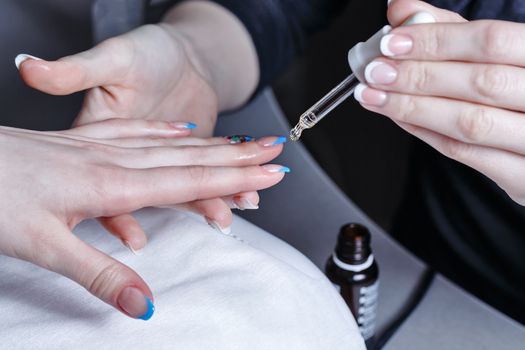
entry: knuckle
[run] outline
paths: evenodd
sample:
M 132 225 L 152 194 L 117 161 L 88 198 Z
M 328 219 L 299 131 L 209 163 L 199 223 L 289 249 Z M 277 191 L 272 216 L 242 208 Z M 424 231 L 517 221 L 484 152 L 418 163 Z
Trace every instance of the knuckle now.
M 493 127 L 493 119 L 490 113 L 483 106 L 478 108 L 469 109 L 459 115 L 458 122 L 458 128 L 464 140 L 468 142 L 479 143 L 485 140 L 490 133 Z
M 487 57 L 496 59 L 501 58 L 507 56 L 512 49 L 513 34 L 512 31 L 508 30 L 503 23 L 492 21 L 485 25 L 483 32 L 481 41 L 482 49 L 483 54 Z
M 439 57 L 443 54 L 441 51 L 444 47 L 443 43 L 443 39 L 446 35 L 445 27 L 435 26 L 429 26 L 425 34 L 426 34 L 423 40 L 416 40 L 418 46 L 418 50 L 423 56 L 431 59 Z
M 396 109 L 394 118 L 399 121 L 405 123 L 411 123 L 414 115 L 417 109 L 417 104 L 415 100 L 412 96 L 406 95 L 401 95 L 397 104 L 397 108 Z
M 489 65 L 474 71 L 473 84 L 474 91 L 479 95 L 483 97 L 492 99 L 499 96 L 504 94 L 508 91 L 509 87 L 509 81 L 507 76 L 500 68 Z
M 202 199 L 205 192 L 205 190 L 210 178 L 210 172 L 208 167 L 200 166 L 191 166 L 187 168 L 188 176 L 193 185 L 191 188 L 193 189 L 192 196 L 192 200 Z
M 103 299 L 107 300 L 115 288 L 119 283 L 121 279 L 121 276 L 125 274 L 126 270 L 123 266 L 115 262 L 108 265 L 98 272 L 94 278 L 88 280 L 86 284 L 88 291 L 94 295 L 102 298 Z M 89 266 L 86 266 L 84 271 L 89 271 Z
M 461 161 L 467 157 L 469 153 L 472 146 L 468 144 L 452 139 L 447 139 L 443 146 L 443 151 L 444 155 L 454 160 Z
M 410 64 L 407 70 L 407 75 L 408 81 L 412 84 L 414 91 L 429 91 L 429 87 L 431 87 L 435 79 L 432 73 L 427 64 L 419 62 Z
M 127 210 L 133 208 L 132 198 L 133 184 L 127 171 L 123 168 L 115 166 L 107 166 L 103 167 L 99 167 L 98 175 L 96 176 L 95 197 L 96 203 L 99 203 L 100 208 L 103 212 Z

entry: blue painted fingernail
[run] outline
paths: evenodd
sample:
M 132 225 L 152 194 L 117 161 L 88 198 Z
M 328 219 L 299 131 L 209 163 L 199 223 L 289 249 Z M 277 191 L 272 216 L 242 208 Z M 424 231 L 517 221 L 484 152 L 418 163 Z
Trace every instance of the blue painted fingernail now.
M 283 136 L 276 137 L 274 136 L 272 137 L 265 137 L 258 140 L 257 143 L 258 143 L 264 147 L 272 147 L 285 143 L 287 140 L 287 138 Z
M 118 297 L 117 302 L 121 309 L 127 313 L 130 316 L 137 319 L 148 320 L 153 316 L 155 308 L 151 299 L 145 295 L 144 295 L 142 291 L 135 287 L 130 286 L 125 288 Z
M 169 123 L 173 128 L 178 129 L 193 129 L 197 128 L 197 125 L 193 123 L 181 122 L 171 122 Z
M 271 173 L 290 173 L 291 171 L 291 169 L 285 166 L 271 164 L 267 164 L 262 166 L 265 170 Z
M 287 142 L 287 138 L 283 136 L 279 136 L 276 141 L 275 141 L 273 145 L 278 145 L 283 144 Z
M 145 321 L 150 320 L 153 315 L 155 311 L 155 307 L 153 303 L 149 298 L 145 296 L 146 301 L 147 305 L 147 312 L 142 315 L 137 318 Z

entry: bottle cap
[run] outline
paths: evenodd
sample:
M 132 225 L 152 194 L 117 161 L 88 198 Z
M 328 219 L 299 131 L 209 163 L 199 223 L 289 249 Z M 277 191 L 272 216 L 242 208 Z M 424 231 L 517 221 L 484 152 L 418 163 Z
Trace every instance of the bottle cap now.
M 338 258 L 343 262 L 349 264 L 362 264 L 367 260 L 372 253 L 371 248 L 371 236 L 369 231 L 365 226 L 354 223 L 345 225 L 341 229 L 338 238 L 338 240 L 335 252 Z

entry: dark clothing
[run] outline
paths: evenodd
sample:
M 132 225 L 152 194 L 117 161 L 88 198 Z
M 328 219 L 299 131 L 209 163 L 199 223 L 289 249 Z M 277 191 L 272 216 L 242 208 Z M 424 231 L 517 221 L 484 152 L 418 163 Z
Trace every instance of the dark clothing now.
M 394 230 L 395 236 L 430 264 L 476 295 L 525 324 L 525 239 L 525 208 L 515 203 L 492 181 L 470 168 L 442 156 L 419 142 L 414 151 L 409 191 Z M 215 0 L 239 16 L 250 32 L 258 51 L 262 75 L 261 86 L 268 84 L 291 60 L 304 46 L 308 36 L 330 21 L 348 1 L 338 0 L 254 0 Z M 525 0 L 434 0 L 429 2 L 437 6 L 458 12 L 468 19 L 500 19 L 525 22 Z

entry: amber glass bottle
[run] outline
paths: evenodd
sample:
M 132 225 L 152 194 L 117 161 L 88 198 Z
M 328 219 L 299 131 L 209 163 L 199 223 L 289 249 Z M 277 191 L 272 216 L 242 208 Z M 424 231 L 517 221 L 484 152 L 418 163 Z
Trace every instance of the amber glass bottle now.
M 337 245 L 333 254 L 328 260 L 326 266 L 326 273 L 328 277 L 340 292 L 355 318 L 366 343 L 368 349 L 373 349 L 375 331 L 379 281 L 379 270 L 371 249 L 371 236 L 367 228 L 358 224 L 349 224 L 342 227 L 338 237 Z

